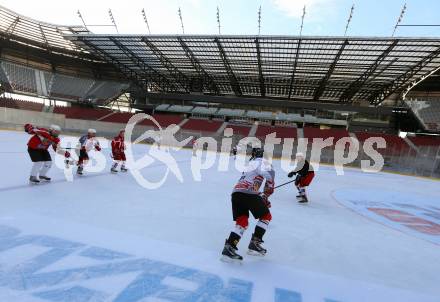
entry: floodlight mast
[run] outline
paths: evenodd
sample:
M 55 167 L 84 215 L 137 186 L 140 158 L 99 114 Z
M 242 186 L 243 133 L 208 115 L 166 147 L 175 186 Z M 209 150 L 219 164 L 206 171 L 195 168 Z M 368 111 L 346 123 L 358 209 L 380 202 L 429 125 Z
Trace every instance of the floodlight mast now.
M 349 17 L 347 21 L 347 23 L 345 29 L 344 36 L 348 35 L 347 34 L 348 29 L 352 19 L 354 11 L 354 4 L 353 4 L 350 11 Z
M 77 14 L 78 16 L 81 20 L 85 28 L 88 30 L 87 26 L 84 20 L 80 11 L 78 10 L 77 9 Z
M 145 23 L 147 27 L 148 33 L 151 34 L 151 33 L 147 17 L 145 11 L 144 7 L 141 12 Z
M 181 9 L 179 6 L 178 13 L 181 25 L 183 35 L 184 33 L 185 35 L 184 25 L 182 15 Z
M 220 15 L 219 8 L 217 5 L 217 11 L 216 16 L 218 28 L 218 33 L 219 35 L 221 34 L 221 30 Z
M 394 37 L 395 33 L 397 29 L 397 28 L 403 19 L 405 13 L 407 8 L 407 4 L 405 3 L 404 2 L 404 6 L 403 6 L 398 19 L 395 26 L 394 27 L 393 34 L 392 32 L 392 37 Z
M 258 15 L 258 35 L 260 35 L 261 27 L 261 5 L 259 6 Z
M 86 23 L 80 11 L 78 10 L 77 9 L 77 14 L 78 16 L 81 20 L 85 28 L 89 31 L 89 27 L 114 27 L 116 26 L 115 23 L 111 24 L 86 24 Z
M 301 19 L 301 23 L 299 35 L 301 38 L 302 34 L 303 28 L 305 16 L 306 14 L 306 6 L 304 5 L 303 9 L 303 13 Z
M 116 31 L 119 35 L 119 31 L 114 18 L 112 12 L 110 8 L 109 7 L 108 13 L 111 21 L 116 30 Z

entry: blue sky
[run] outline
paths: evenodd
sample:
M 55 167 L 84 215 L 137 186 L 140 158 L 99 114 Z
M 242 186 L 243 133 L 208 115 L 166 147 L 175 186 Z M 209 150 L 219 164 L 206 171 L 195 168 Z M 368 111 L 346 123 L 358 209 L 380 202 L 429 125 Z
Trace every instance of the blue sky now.
M 262 25 L 261 34 L 298 35 L 302 8 L 306 4 L 306 14 L 303 35 L 343 35 L 351 5 L 355 5 L 354 15 L 347 35 L 360 36 L 390 36 L 405 0 L 398 0 L 279 0 L 129 0 L 123 1 L 117 0 L 98 1 L 84 0 L 71 1 L 59 0 L 40 0 L 36 1 L 22 0 L 0 0 L 0 4 L 17 12 L 40 20 L 60 24 L 81 24 L 76 12 L 79 8 L 88 24 L 109 24 L 107 9 L 111 8 L 121 33 L 146 33 L 146 28 L 140 12 L 142 8 L 146 10 L 152 33 L 159 34 L 172 34 L 181 33 L 177 10 L 181 6 L 186 34 L 217 34 L 216 7 L 220 7 L 222 34 L 257 34 L 257 8 L 262 5 Z M 402 24 L 440 24 L 440 0 L 407 0 L 407 9 Z M 399 28 L 395 36 L 431 36 L 440 37 L 440 27 L 429 28 L 425 27 Z M 92 31 L 98 33 L 113 33 L 114 29 L 107 27 L 91 27 Z

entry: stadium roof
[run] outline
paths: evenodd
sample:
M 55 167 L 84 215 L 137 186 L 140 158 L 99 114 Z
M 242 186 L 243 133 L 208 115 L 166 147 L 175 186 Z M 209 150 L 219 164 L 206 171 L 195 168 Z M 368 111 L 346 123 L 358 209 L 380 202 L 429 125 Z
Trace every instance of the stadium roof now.
M 111 63 L 140 83 L 147 84 L 148 90 L 153 92 L 187 94 L 195 92 L 213 95 L 267 98 L 348 104 L 358 101 L 368 101 L 375 106 L 392 94 L 402 91 L 440 68 L 440 38 L 389 38 L 367 37 L 246 36 L 186 35 L 114 35 L 76 34 L 65 37 L 94 54 Z
M 82 52 L 83 50 L 70 41 L 64 38 L 65 35 L 70 34 L 90 33 L 84 26 L 72 26 L 56 25 L 35 20 L 31 18 L 20 15 L 0 5 L 0 37 L 10 39 L 19 42 L 48 50 L 57 50 L 61 52 Z

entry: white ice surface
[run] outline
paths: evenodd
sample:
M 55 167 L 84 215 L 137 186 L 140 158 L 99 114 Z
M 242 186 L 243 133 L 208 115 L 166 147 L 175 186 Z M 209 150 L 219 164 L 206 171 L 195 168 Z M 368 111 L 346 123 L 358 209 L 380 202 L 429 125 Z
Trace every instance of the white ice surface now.
M 356 169 L 345 169 L 345 176 L 337 176 L 333 168 L 322 165 L 309 189 L 310 204 L 303 205 L 296 203 L 294 186 L 281 187 L 271 196 L 273 220 L 264 238 L 268 253 L 264 259 L 247 256 L 245 251 L 256 221 L 250 219 L 250 226 L 239 246 L 239 252 L 245 256 L 243 265 L 231 265 L 218 261 L 224 241 L 232 228 L 230 201 L 230 190 L 241 174 L 233 168 L 232 158 L 229 172 L 219 172 L 217 166 L 202 172 L 202 182 L 194 181 L 191 172 L 191 150 L 173 152 L 185 181 L 181 184 L 172 173 L 161 188 L 152 191 L 142 188 L 130 174 L 109 174 L 110 160 L 107 149 L 102 150 L 108 159 L 106 169 L 101 172 L 89 172 L 71 182 L 66 181 L 62 170 L 54 166 L 48 174 L 54 179 L 51 184 L 32 186 L 27 184 L 31 163 L 26 152 L 27 135 L 19 132 L 0 131 L 0 225 L 21 231 L 15 237 L 0 229 L 0 301 L 259 301 L 263 302 L 320 301 L 440 301 L 440 234 L 435 232 L 436 226 L 440 228 L 440 181 L 382 173 L 368 174 Z M 409 221 L 410 227 L 371 212 L 367 207 L 382 207 L 387 204 L 395 209 L 398 204 L 417 206 L 417 210 L 407 210 L 424 221 Z M 142 172 L 150 180 L 162 178 L 166 168 L 165 164 L 155 163 Z M 114 264 L 148 258 L 149 266 L 136 263 L 133 270 L 114 268 Z M 288 180 L 279 161 L 275 161 L 277 185 Z M 430 220 L 431 234 L 415 231 L 413 225 L 419 225 Z M 53 256 L 61 250 L 66 252 L 65 242 L 78 243 L 59 259 Z M 147 152 L 149 145 L 136 145 L 136 154 Z M 229 282 L 237 279 L 247 287 L 228 286 Z M 104 265 L 95 276 L 91 273 L 98 265 Z M 136 280 L 142 280 L 142 288 L 135 288 Z M 7 245 L 24 239 L 15 248 Z M 34 234 L 36 239 L 20 237 Z M 145 278 L 145 272 L 154 275 Z M 64 243 L 60 243 L 53 238 L 61 239 Z

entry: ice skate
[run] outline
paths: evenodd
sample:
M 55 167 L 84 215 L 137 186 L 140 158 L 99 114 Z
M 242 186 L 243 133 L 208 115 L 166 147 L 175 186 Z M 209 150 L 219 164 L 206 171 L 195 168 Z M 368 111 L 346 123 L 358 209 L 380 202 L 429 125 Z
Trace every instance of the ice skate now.
M 40 181 L 43 180 L 48 182 L 52 180 L 51 179 L 50 177 L 40 175 L 39 178 Z
M 29 181 L 31 184 L 39 184 L 40 182 L 40 180 L 35 176 L 30 176 Z
M 249 255 L 260 256 L 265 256 L 265 255 L 267 251 L 266 249 L 262 247 L 263 240 L 254 236 L 253 236 L 249 244 L 248 249 L 248 253 Z
M 306 195 L 300 195 L 302 196 L 297 197 L 298 202 L 301 203 L 308 203 L 308 199 Z
M 83 175 L 83 167 L 79 166 L 78 165 L 77 174 L 79 175 Z
M 223 248 L 221 261 L 228 262 L 241 262 L 243 259 L 243 257 L 235 252 L 238 250 L 238 249 L 226 240 L 224 248 Z

